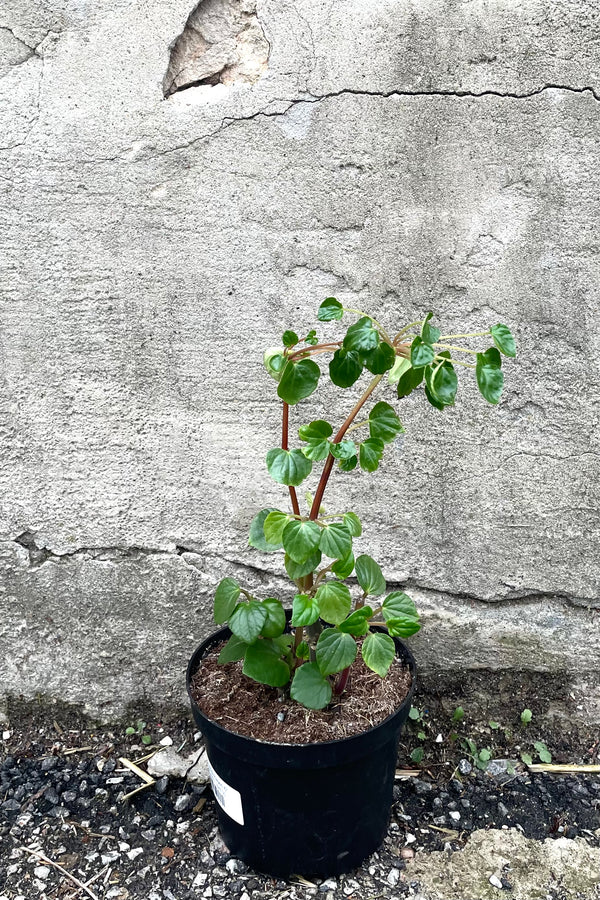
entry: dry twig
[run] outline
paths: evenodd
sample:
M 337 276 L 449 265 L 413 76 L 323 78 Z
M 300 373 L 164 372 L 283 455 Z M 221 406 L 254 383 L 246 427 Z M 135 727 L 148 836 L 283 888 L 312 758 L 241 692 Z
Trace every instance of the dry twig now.
M 46 864 L 55 868 L 60 871 L 63 875 L 76 884 L 79 889 L 84 891 L 94 900 L 98 900 L 98 897 L 83 883 L 59 864 L 51 860 L 42 853 L 38 851 L 22 846 L 19 849 L 34 856 Z

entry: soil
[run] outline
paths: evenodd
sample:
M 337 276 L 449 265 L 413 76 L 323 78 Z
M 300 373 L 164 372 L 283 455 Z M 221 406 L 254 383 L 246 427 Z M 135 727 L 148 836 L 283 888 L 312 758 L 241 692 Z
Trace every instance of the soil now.
M 397 656 L 387 676 L 382 678 L 367 667 L 359 656 L 354 664 L 344 693 L 325 709 L 316 711 L 307 709 L 292 701 L 279 690 L 257 683 L 243 674 L 241 661 L 220 666 L 217 661 L 224 642 L 205 655 L 191 682 L 192 695 L 198 706 L 207 717 L 233 732 L 265 742 L 292 744 L 333 741 L 361 733 L 382 722 L 398 709 L 409 693 L 412 678 L 409 670 Z

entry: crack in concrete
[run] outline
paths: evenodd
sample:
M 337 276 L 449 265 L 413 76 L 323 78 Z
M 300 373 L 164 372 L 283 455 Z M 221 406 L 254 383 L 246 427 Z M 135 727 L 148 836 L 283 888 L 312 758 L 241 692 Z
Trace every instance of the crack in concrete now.
M 89 556 L 96 558 L 104 553 L 117 556 L 113 561 L 151 556 L 182 557 L 185 563 L 196 570 L 202 570 L 194 558 L 199 557 L 219 560 L 228 565 L 238 567 L 262 578 L 268 577 L 283 581 L 293 592 L 293 587 L 287 576 L 270 568 L 247 562 L 212 551 L 201 551 L 185 545 L 176 545 L 174 550 L 153 548 L 135 545 L 129 546 L 103 546 L 81 547 L 59 553 L 37 544 L 34 533 L 26 530 L 12 542 L 28 550 L 30 568 L 38 568 L 49 560 L 59 561 L 79 556 Z M 564 591 L 551 591 L 534 588 L 522 590 L 512 590 L 502 596 L 486 597 L 474 593 L 454 591 L 422 582 L 412 577 L 404 580 L 387 582 L 387 590 L 417 591 L 429 597 L 448 597 L 464 603 L 476 603 L 491 607 L 507 604 L 539 604 L 545 601 L 559 601 L 575 609 L 595 610 L 600 608 L 600 597 L 579 597 Z
M 503 92 L 490 89 L 478 92 L 454 90 L 394 90 L 387 92 L 372 91 L 365 89 L 360 90 L 347 88 L 321 95 L 312 94 L 294 99 L 282 98 L 274 98 L 262 109 L 247 116 L 231 117 L 224 117 L 216 129 L 182 144 L 148 156 L 140 157 L 136 162 L 149 160 L 187 149 L 203 141 L 211 138 L 235 124 L 250 121 L 260 117 L 273 118 L 285 116 L 294 106 L 305 103 L 312 104 L 344 96 L 364 96 L 382 99 L 394 97 L 449 97 L 463 99 L 476 99 L 486 97 L 495 97 L 503 99 L 527 99 L 541 95 L 547 91 L 554 90 L 577 94 L 590 93 L 595 101 L 600 102 L 600 92 L 590 86 L 576 87 L 560 84 L 549 83 L 528 92 Z M 287 103 L 286 109 L 269 112 L 269 107 L 276 103 Z M 96 162 L 113 161 L 122 158 L 118 155 Z

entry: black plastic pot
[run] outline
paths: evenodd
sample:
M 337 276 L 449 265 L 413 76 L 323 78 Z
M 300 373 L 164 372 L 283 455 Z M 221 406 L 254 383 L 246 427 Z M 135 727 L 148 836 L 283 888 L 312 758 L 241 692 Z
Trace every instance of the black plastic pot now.
M 416 681 L 416 669 L 413 656 L 401 640 L 394 638 L 398 655 L 410 667 L 413 685 L 402 705 L 383 722 L 361 734 L 335 741 L 300 745 L 262 742 L 227 730 L 204 715 L 191 697 L 190 682 L 204 654 L 231 635 L 229 628 L 222 628 L 200 644 L 190 661 L 187 672 L 187 686 L 194 718 L 204 737 L 222 837 L 230 852 L 259 871 L 278 876 L 297 874 L 325 877 L 353 870 L 381 845 L 387 830 L 391 806 L 399 735 L 409 712 Z

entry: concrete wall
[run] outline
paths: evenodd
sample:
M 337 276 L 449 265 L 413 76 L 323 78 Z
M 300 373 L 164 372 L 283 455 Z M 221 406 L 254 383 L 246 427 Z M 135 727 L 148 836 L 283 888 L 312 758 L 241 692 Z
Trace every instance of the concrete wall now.
M 4 694 L 57 697 L 109 718 L 143 696 L 173 705 L 183 697 L 182 671 L 194 644 L 211 629 L 211 588 L 231 571 L 291 598 L 279 557 L 246 550 L 247 526 L 258 507 L 283 503 L 286 494 L 269 480 L 263 456 L 278 440 L 279 410 L 260 356 L 285 327 L 311 327 L 318 304 L 329 294 L 372 311 L 387 322 L 410 321 L 432 308 L 450 332 L 506 321 L 518 336 L 519 359 L 507 368 L 505 397 L 497 409 L 487 405 L 465 377 L 455 409 L 438 413 L 417 397 L 401 403 L 407 436 L 400 452 L 388 454 L 381 474 L 335 478 L 329 502 L 355 508 L 367 526 L 361 548 L 380 558 L 390 583 L 406 585 L 425 612 L 425 631 L 412 641 L 424 667 L 526 667 L 569 672 L 575 691 L 594 684 L 600 665 L 598 562 L 600 332 L 598 328 L 600 152 L 600 12 L 594 0 L 495 0 L 205 0 L 196 13 L 188 0 L 88 3 L 83 0 L 4 0 L 0 14 L 1 367 L 0 690 Z M 309 401 L 297 424 L 320 408 Z

